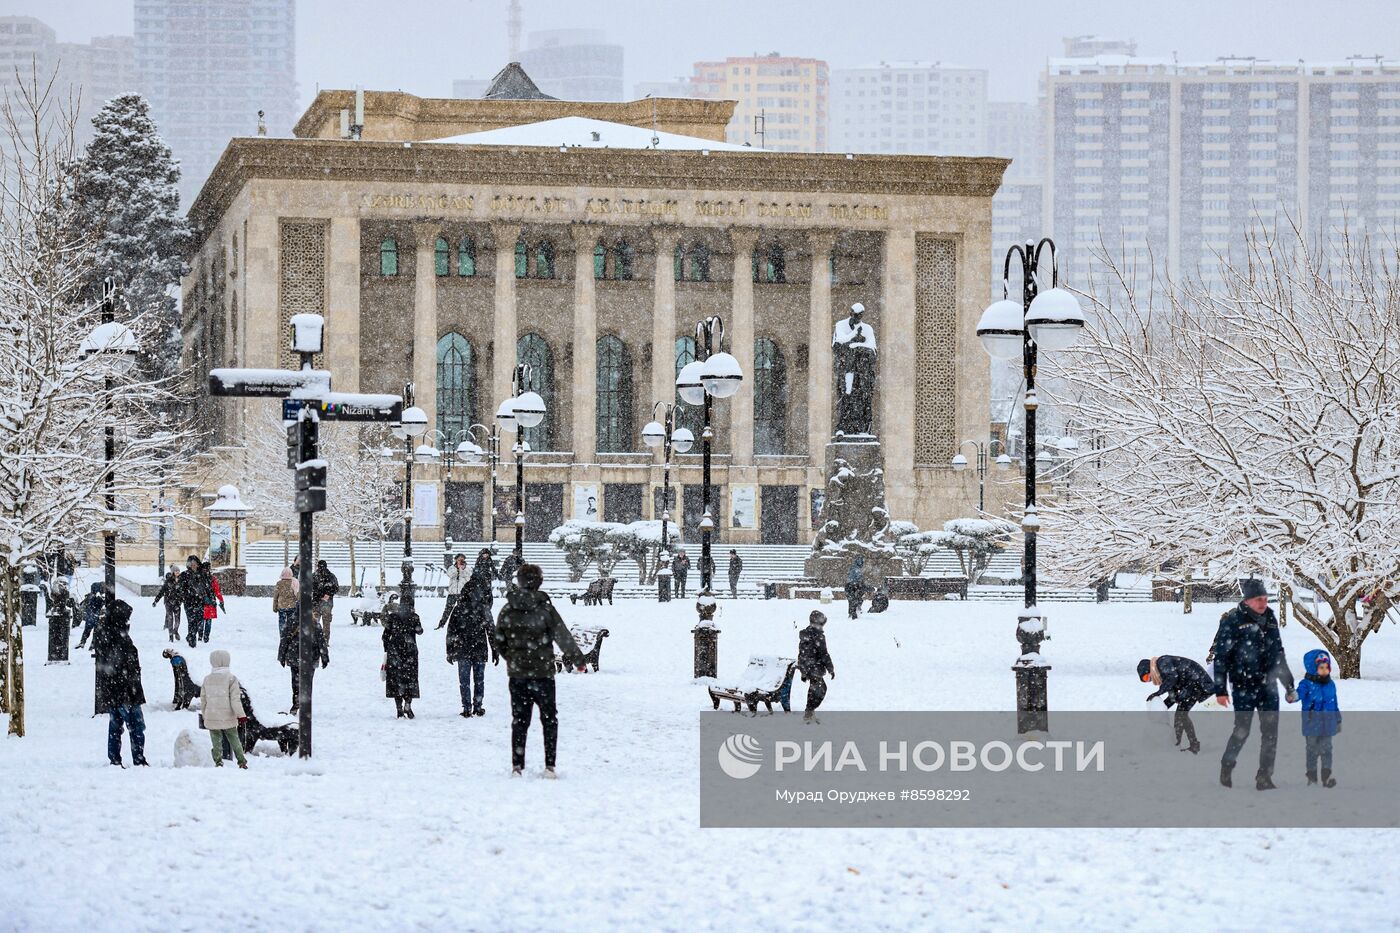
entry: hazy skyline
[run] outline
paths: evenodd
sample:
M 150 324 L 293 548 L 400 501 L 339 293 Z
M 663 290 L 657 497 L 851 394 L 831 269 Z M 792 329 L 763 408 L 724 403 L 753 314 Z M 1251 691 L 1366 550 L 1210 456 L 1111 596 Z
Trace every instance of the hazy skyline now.
M 1136 39 L 1141 55 L 1206 61 L 1225 54 L 1285 60 L 1338 60 L 1354 54 L 1400 56 L 1400 48 L 1385 46 L 1400 39 L 1400 4 L 1390 0 L 1346 0 L 1342 2 L 1185 0 L 1148 5 L 1092 0 L 1045 6 L 892 2 L 864 5 L 880 15 L 852 15 L 850 4 L 818 0 L 710 0 L 704 3 L 622 0 L 588 6 L 556 0 L 523 0 L 525 32 L 556 28 L 599 28 L 625 48 L 625 93 L 638 81 L 664 80 L 688 74 L 693 61 L 769 52 L 825 59 L 834 69 L 896 59 L 941 61 L 988 69 L 991 100 L 1033 100 L 1046 57 L 1061 55 L 1061 37 L 1084 34 Z M 507 61 L 506 0 L 395 0 L 297 0 L 298 82 L 303 106 L 319 87 L 400 89 L 427 96 L 449 96 L 453 78 L 490 76 Z M 37 16 L 56 29 L 60 41 L 85 42 L 95 35 L 132 33 L 132 0 L 0 0 L 0 13 Z

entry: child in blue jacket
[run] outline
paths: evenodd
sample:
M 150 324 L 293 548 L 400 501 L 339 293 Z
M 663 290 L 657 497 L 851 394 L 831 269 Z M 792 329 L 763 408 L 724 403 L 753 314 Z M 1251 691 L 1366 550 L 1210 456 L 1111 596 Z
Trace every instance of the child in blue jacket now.
M 1319 758 L 1321 765 L 1321 784 L 1330 789 L 1337 784 L 1332 774 L 1332 737 L 1341 732 L 1341 720 L 1335 683 L 1331 679 L 1331 661 L 1329 653 L 1318 648 L 1304 654 L 1305 676 L 1297 688 L 1302 714 L 1302 730 L 1306 747 L 1306 774 L 1308 785 L 1317 784 Z

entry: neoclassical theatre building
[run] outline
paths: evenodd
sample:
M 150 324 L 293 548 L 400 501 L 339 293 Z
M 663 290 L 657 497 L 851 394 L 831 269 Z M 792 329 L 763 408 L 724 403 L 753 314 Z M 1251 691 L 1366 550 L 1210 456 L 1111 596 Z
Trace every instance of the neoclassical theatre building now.
M 549 414 L 527 437 L 527 535 L 536 541 L 569 516 L 621 521 L 660 517 L 662 461 L 639 437 L 656 401 L 673 402 L 676 370 L 695 356 L 695 322 L 717 314 L 746 378 L 737 397 L 715 404 L 718 539 L 738 543 L 809 543 L 833 422 L 832 329 L 854 301 L 864 303 L 880 345 L 875 406 L 892 515 L 927 527 L 977 509 L 977 478 L 948 468 L 959 442 L 989 436 L 988 361 L 975 335 L 991 259 L 991 201 L 1007 162 L 992 158 L 773 153 L 722 142 L 734 102 L 663 99 L 610 104 L 545 99 L 516 67 L 506 68 L 483 100 L 422 99 L 403 93 L 365 93 L 360 138 L 344 138 L 355 95 L 322 90 L 289 138 L 234 138 L 190 210 L 200 236 L 184 287 L 186 361 L 200 378 L 215 366 L 295 366 L 287 347 L 288 319 L 302 311 L 326 316 L 325 359 L 337 390 L 398 393 L 410 381 L 434 431 L 424 440 L 440 448 L 456 445 L 472 422 L 490 423 L 518 361 L 530 363 Z M 415 536 L 471 541 L 491 536 L 485 466 L 415 467 Z M 268 430 L 272 402 L 201 399 L 197 409 L 211 436 L 209 482 L 235 482 L 246 432 Z M 671 470 L 688 540 L 697 540 L 701 492 L 699 445 Z M 683 422 L 698 432 L 699 410 L 683 407 Z M 989 509 L 998 508 L 1005 488 L 989 486 Z M 507 444 L 501 485 L 514 483 Z

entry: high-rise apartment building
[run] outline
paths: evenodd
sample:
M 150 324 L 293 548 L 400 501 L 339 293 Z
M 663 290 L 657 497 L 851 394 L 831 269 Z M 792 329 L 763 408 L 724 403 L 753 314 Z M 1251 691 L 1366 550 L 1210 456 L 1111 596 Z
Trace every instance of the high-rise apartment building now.
M 122 93 L 136 90 L 132 36 L 95 36 L 90 43 L 57 43 L 54 30 L 37 18 L 18 16 L 0 17 L 0 92 L 9 93 L 15 89 L 17 80 L 24 80 L 36 72 L 42 82 L 55 74 L 57 96 L 66 102 L 70 94 L 75 95 L 79 105 L 75 130 L 79 143 L 85 142 L 92 134 L 91 118 L 107 100 Z
M 186 202 L 197 192 L 231 137 L 256 135 L 259 110 L 264 112 L 269 135 L 288 135 L 297 115 L 295 63 L 295 0 L 134 0 L 136 65 L 141 89 L 149 97 L 153 114 L 182 168 L 181 195 Z
M 734 100 L 738 103 L 727 131 L 728 142 L 760 146 L 770 150 L 796 152 L 823 152 L 828 150 L 828 110 L 829 72 L 826 62 L 815 59 L 782 56 L 775 52 L 767 55 L 694 63 L 693 96 L 700 98 Z
M 1048 153 L 1044 213 L 1064 254 L 1062 269 L 1081 282 L 1090 265 L 1089 247 L 1102 243 L 1112 253 L 1150 250 L 1174 277 L 1192 277 L 1207 283 L 1217 280 L 1218 256 L 1240 258 L 1248 230 L 1294 217 L 1310 232 L 1333 231 L 1345 222 L 1353 232 L 1393 230 L 1400 217 L 1400 61 L 1358 57 L 1340 62 L 1278 62 L 1236 58 L 1192 65 L 1161 59 L 1106 55 L 1093 58 L 1051 59 L 1046 72 Z
M 634 86 L 632 99 L 638 100 L 650 97 L 661 98 L 691 98 L 695 96 L 694 85 L 689 77 L 679 77 L 668 81 L 637 82 Z
M 537 31 L 529 33 L 527 49 L 520 55 L 520 65 L 533 77 L 542 92 L 563 100 L 592 101 L 623 101 L 623 74 L 624 54 L 623 45 L 607 43 L 603 30 L 581 29 Z
M 933 62 L 881 62 L 875 65 L 831 71 L 831 147 L 833 151 L 954 155 L 984 155 L 988 153 L 987 70 Z

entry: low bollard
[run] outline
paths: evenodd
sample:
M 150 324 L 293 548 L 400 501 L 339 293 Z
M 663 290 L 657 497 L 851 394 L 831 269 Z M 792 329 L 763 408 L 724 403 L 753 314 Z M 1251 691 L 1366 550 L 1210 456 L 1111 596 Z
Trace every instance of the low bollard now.
M 658 571 L 656 576 L 657 584 L 657 597 L 659 602 L 665 602 L 670 601 L 672 597 L 671 576 L 669 569 L 663 568 Z
M 37 624 L 38 601 L 41 589 L 40 584 L 40 576 L 37 566 L 31 563 L 26 563 L 22 569 L 20 592 L 21 614 L 21 626 L 33 626 Z
M 694 638 L 694 677 L 698 679 L 706 677 L 713 678 L 717 676 L 718 635 L 720 631 L 714 624 L 717 603 L 707 589 L 701 593 L 697 600 L 696 607 L 699 618 L 697 625 L 692 631 Z

